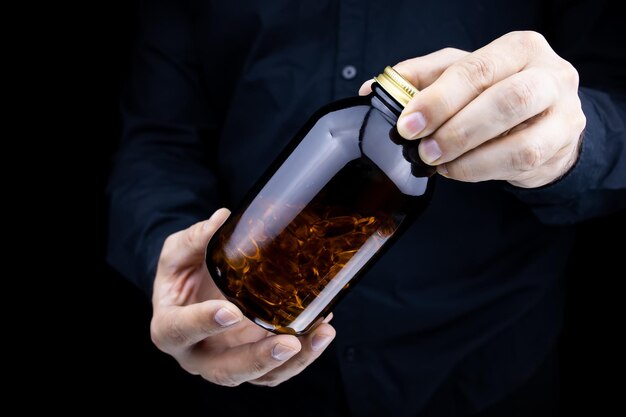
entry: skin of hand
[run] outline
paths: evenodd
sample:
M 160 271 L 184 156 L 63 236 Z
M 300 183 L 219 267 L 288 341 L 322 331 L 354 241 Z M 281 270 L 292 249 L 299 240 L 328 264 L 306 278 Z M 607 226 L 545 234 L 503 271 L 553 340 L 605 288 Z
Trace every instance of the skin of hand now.
M 503 180 L 521 188 L 535 188 L 551 183 L 566 174 L 576 161 L 586 121 L 578 94 L 579 75 L 574 67 L 555 53 L 543 36 L 535 32 L 510 32 L 472 53 L 450 48 L 398 63 L 394 68 L 421 90 L 406 106 L 397 123 L 398 132 L 406 139 L 421 139 L 418 149 L 422 160 L 429 165 L 437 166 L 438 173 L 452 179 L 468 182 Z M 360 94 L 368 94 L 371 90 L 371 80 L 361 87 Z
M 208 242 L 230 213 L 227 209 L 219 209 L 211 218 L 169 236 L 164 243 L 159 261 L 154 285 L 151 336 L 154 343 L 158 348 L 174 357 L 185 370 L 219 385 L 234 386 L 247 382 L 258 385 L 275 386 L 298 374 L 317 358 L 335 337 L 335 330 L 329 323 L 331 315 L 311 333 L 299 338 L 291 335 L 276 335 L 264 330 L 246 318 L 237 307 L 224 298 L 210 276 L 205 263 L 205 256 Z

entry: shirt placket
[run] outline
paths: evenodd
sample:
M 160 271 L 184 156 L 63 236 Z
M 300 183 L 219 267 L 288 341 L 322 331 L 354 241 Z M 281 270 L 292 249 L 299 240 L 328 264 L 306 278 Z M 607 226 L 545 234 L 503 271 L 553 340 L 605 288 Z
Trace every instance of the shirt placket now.
M 364 73 L 363 68 L 365 48 L 367 17 L 367 2 L 360 0 L 340 0 L 339 5 L 338 32 L 337 41 L 337 52 L 334 78 L 334 98 L 337 99 L 356 95 L 361 84 L 367 77 Z

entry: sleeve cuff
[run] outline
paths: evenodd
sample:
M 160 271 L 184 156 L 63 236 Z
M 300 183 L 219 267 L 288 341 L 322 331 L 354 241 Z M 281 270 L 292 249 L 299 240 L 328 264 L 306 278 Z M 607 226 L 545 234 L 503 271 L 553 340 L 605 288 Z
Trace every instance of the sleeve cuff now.
M 566 174 L 556 181 L 541 187 L 530 189 L 517 187 L 507 184 L 506 189 L 523 201 L 534 206 L 558 205 L 571 204 L 584 192 L 593 188 L 601 176 L 603 155 L 605 155 L 604 143 L 605 129 L 598 111 L 592 101 L 587 98 L 584 89 L 580 89 L 579 94 L 586 119 L 586 126 L 581 139 L 578 159 Z

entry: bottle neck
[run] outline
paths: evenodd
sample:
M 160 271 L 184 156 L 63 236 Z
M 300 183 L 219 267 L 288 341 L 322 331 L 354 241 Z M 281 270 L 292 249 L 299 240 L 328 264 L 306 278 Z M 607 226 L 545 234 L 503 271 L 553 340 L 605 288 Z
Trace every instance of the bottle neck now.
M 436 171 L 435 167 L 425 164 L 421 159 L 418 152 L 419 140 L 407 140 L 401 137 L 397 130 L 396 125 L 399 116 L 405 107 L 399 103 L 382 87 L 376 81 L 372 85 L 372 92 L 371 105 L 380 112 L 383 116 L 392 126 L 388 137 L 397 145 L 402 146 L 402 154 L 405 160 L 411 164 L 411 171 L 414 177 L 432 177 Z
M 373 94 L 371 102 L 373 107 L 380 111 L 389 122 L 395 125 L 399 116 L 404 108 L 405 107 L 400 104 L 383 88 L 375 81 L 372 85 L 372 90 Z

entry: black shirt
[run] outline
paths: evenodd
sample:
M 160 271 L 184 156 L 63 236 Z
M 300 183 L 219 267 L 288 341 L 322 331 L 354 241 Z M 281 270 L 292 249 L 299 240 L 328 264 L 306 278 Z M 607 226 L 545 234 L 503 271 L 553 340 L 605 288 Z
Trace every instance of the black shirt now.
M 123 103 L 124 133 L 109 189 L 111 208 L 109 259 L 113 266 L 150 293 L 160 249 L 166 236 L 207 217 L 220 206 L 234 207 L 314 110 L 335 99 L 356 95 L 359 86 L 390 64 L 447 47 L 474 50 L 512 30 L 536 30 L 545 35 L 557 53 L 574 64 L 581 76 L 580 96 L 587 121 L 579 162 L 560 182 L 534 190 L 521 190 L 498 181 L 470 184 L 440 178 L 430 207 L 336 308 L 334 323 L 339 333 L 335 343 L 349 406 L 354 416 L 416 415 L 443 384 L 452 382 L 470 410 L 479 410 L 508 395 L 529 377 L 553 345 L 561 325 L 562 303 L 561 277 L 574 234 L 573 224 L 626 206 L 626 50 L 621 42 L 625 28 L 614 5 L 599 1 L 562 2 L 433 1 L 411 2 L 349 0 L 200 2 L 158 0 L 143 5 L 132 71 Z

